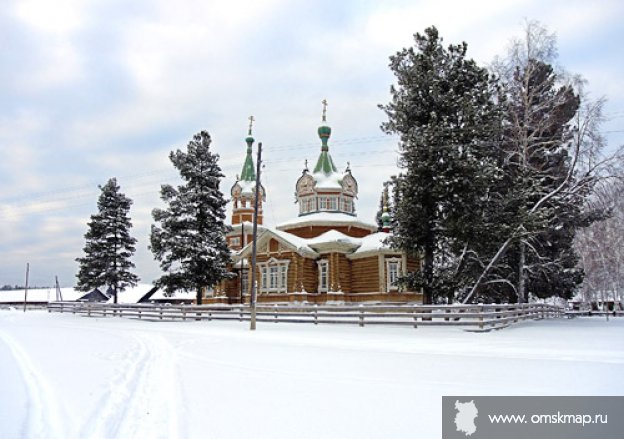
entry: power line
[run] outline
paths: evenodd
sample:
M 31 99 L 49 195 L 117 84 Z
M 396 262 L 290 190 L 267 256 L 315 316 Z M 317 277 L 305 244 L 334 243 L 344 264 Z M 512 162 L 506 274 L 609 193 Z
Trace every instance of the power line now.
M 79 190 L 82 191 L 88 186 L 93 186 L 94 188 L 103 183 L 101 180 L 90 180 L 78 185 L 68 186 L 50 191 L 31 193 L 13 193 L 9 198 L 5 198 L 4 202 L 14 199 L 24 200 L 24 198 L 32 200 L 33 199 L 42 198 L 61 193 L 73 193 Z M 118 179 L 123 185 L 124 191 L 128 187 L 127 182 L 131 182 L 137 180 L 154 176 L 162 177 L 162 174 L 170 172 L 177 175 L 177 171 L 170 166 L 165 168 L 158 168 L 142 172 L 138 174 L 127 175 L 118 177 Z M 367 136 L 342 139 L 332 141 L 332 145 L 347 145 L 367 143 L 375 143 L 384 140 L 392 140 L 391 136 Z M 318 142 L 307 142 L 305 143 L 292 144 L 273 147 L 265 147 L 265 151 L 303 150 L 314 146 L 318 146 Z M 233 160 L 240 157 L 242 153 L 242 150 L 223 155 L 219 155 L 222 161 Z M 342 154 L 349 154 L 338 151 L 332 154 L 339 156 Z M 231 164 L 223 167 L 233 168 L 238 165 Z M 270 163 L 275 162 L 269 160 L 264 163 Z M 362 155 L 357 152 L 352 154 Z

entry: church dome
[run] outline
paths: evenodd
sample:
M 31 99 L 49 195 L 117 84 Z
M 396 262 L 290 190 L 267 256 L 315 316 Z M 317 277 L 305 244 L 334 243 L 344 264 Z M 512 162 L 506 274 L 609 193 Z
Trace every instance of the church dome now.
M 330 154 L 328 142 L 331 135 L 331 127 L 327 124 L 326 113 L 327 102 L 323 100 L 324 107 L 321 126 L 317 129 L 321 142 L 321 150 L 312 173 L 308 170 L 307 163 L 303 172 L 296 184 L 296 197 L 300 207 L 299 216 L 309 215 L 322 212 L 345 214 L 355 216 L 354 200 L 357 196 L 357 182 L 352 175 L 349 165 L 344 172 L 339 171 Z

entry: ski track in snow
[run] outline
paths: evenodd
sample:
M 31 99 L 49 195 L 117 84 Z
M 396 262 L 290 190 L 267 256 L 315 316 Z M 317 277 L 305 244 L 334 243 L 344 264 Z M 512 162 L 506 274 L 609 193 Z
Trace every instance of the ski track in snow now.
M 22 430 L 22 437 L 31 439 L 56 438 L 65 438 L 67 435 L 61 423 L 63 419 L 66 419 L 65 412 L 59 405 L 59 401 L 51 387 L 37 366 L 21 347 L 18 341 L 5 333 L 0 332 L 0 338 L 9 348 L 20 369 L 27 392 L 27 399 L 26 414 Z
M 180 389 L 175 355 L 172 347 L 161 335 L 135 332 L 132 335 L 136 342 L 136 347 L 127 354 L 116 371 L 116 377 L 111 382 L 107 390 L 83 425 L 76 437 L 83 438 L 174 438 L 185 437 L 177 415 L 181 405 Z

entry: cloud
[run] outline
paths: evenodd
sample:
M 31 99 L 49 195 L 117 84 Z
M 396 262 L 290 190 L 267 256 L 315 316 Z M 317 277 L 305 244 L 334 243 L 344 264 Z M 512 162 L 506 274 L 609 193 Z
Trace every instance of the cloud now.
M 15 274 L 0 268 L 0 282 L 22 282 L 22 258 L 40 255 L 49 274 L 64 272 L 62 278 L 73 278 L 89 214 L 93 213 L 98 194 L 97 185 L 116 175 L 123 191 L 135 201 L 131 213 L 139 241 L 136 262 L 140 274 L 147 282 L 159 273 L 147 248 L 152 209 L 159 205 L 159 184 L 177 182 L 177 174 L 167 157 L 171 149 L 184 148 L 195 132 L 208 128 L 226 178 L 220 187 L 227 196 L 244 159 L 247 116 L 255 115 L 254 137 L 264 143 L 264 185 L 268 188 L 265 221 L 274 225 L 298 214 L 292 193 L 305 159 L 314 164 L 321 146 L 315 130 L 320 122 L 321 99 L 329 99 L 328 115 L 333 131 L 329 149 L 340 169 L 349 161 L 361 187 L 357 205 L 361 220 L 373 221 L 383 181 L 396 171 L 396 139 L 384 137 L 378 127 L 386 117 L 376 106 L 389 100 L 388 86 L 395 80 L 388 68 L 388 56 L 413 43 L 413 34 L 435 24 L 447 43 L 468 42 L 470 55 L 483 65 L 502 52 L 510 38 L 521 32 L 524 18 L 538 18 L 558 34 L 563 66 L 587 76 L 596 95 L 610 94 L 610 112 L 622 111 L 624 97 L 619 78 L 623 63 L 618 57 L 622 31 L 617 21 L 624 8 L 614 1 L 602 1 L 597 5 L 579 1 L 542 3 L 535 0 L 457 2 L 445 1 L 336 2 L 246 1 L 111 1 L 63 0 L 56 2 L 19 0 L 0 12 L 0 39 L 7 42 L 7 53 L 0 62 L 0 147 L 7 152 L 0 163 L 0 176 L 4 189 L 0 201 L 11 220 L 0 222 L 3 244 L 0 266 L 13 266 Z

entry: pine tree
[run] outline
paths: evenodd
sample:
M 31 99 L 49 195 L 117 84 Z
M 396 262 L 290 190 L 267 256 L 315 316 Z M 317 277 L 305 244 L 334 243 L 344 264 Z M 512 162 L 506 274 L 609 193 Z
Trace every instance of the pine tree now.
M 481 272 L 463 302 L 479 296 L 492 297 L 497 294 L 506 300 L 527 301 L 530 296 L 545 297 L 555 295 L 569 298 L 582 280 L 582 271 L 577 266 L 578 258 L 573 247 L 574 236 L 579 229 L 605 216 L 599 209 L 587 209 L 587 200 L 597 182 L 603 178 L 602 174 L 616 156 L 603 157 L 601 153 L 602 142 L 597 128 L 600 120 L 601 100 L 589 105 L 590 110 L 581 115 L 581 96 L 578 78 L 570 82 L 570 76 L 553 67 L 556 57 L 555 37 L 537 22 L 528 22 L 525 29 L 525 37 L 514 42 L 508 55 L 502 60 L 497 60 L 494 65 L 501 79 L 501 99 L 505 105 L 504 135 L 502 144 L 504 180 L 495 190 L 500 200 L 498 213 L 510 230 L 482 262 Z
M 424 35 L 415 34 L 416 47 L 404 49 L 391 57 L 390 67 L 397 78 L 397 85 L 391 87 L 392 100 L 388 105 L 380 107 L 386 112 L 389 120 L 381 126 L 383 131 L 400 135 L 400 164 L 404 171 L 395 181 L 394 233 L 393 244 L 411 254 L 423 257 L 422 272 L 410 274 L 406 280 L 413 287 L 422 287 L 426 304 L 444 296 L 451 297 L 464 281 L 462 274 L 467 256 L 474 252 L 488 232 L 488 227 L 479 214 L 488 202 L 488 189 L 499 177 L 496 161 L 497 154 L 492 152 L 496 147 L 500 130 L 500 110 L 494 99 L 495 85 L 485 69 L 478 67 L 474 61 L 466 58 L 467 44 L 444 46 L 435 26 L 425 30 Z
M 131 220 L 128 216 L 132 201 L 120 192 L 120 188 L 115 178 L 111 178 L 105 186 L 99 186 L 101 192 L 98 202 L 98 213 L 91 216 L 91 220 L 88 224 L 89 231 L 85 234 L 86 243 L 84 250 L 85 256 L 77 259 L 79 266 L 77 289 L 85 291 L 102 286 L 109 286 L 113 291 L 115 304 L 118 299 L 117 294 L 129 286 L 135 286 L 140 279 L 130 271 L 136 266 L 130 260 L 135 251 L 136 239 L 130 236 Z
M 519 227 L 518 237 L 502 260 L 511 270 L 504 274 L 513 290 L 509 298 L 524 302 L 530 293 L 535 296 L 552 295 L 570 296 L 576 285 L 582 278 L 580 271 L 575 269 L 577 260 L 572 247 L 575 229 L 585 223 L 580 207 L 584 201 L 578 196 L 553 196 L 541 208 L 531 211 L 533 206 L 543 197 L 557 188 L 567 177 L 570 171 L 574 147 L 571 141 L 573 133 L 571 122 L 578 110 L 580 101 L 571 84 L 562 79 L 552 66 L 556 52 L 555 38 L 535 22 L 527 23 L 525 39 L 516 41 L 500 72 L 502 79 L 502 90 L 506 104 L 503 148 L 506 155 L 504 170 L 508 180 L 501 192 L 508 203 L 504 207 Z
M 196 290 L 197 303 L 202 304 L 202 289 L 214 286 L 221 280 L 232 276 L 227 270 L 227 265 L 230 261 L 230 252 L 226 244 L 225 235 L 229 228 L 224 224 L 226 200 L 219 189 L 220 181 L 224 176 L 218 164 L 218 156 L 210 151 L 211 138 L 206 131 L 202 131 L 189 142 L 186 153 L 180 150 L 170 153 L 170 159 L 185 183 L 175 188 L 170 185 L 161 185 L 161 198 L 167 205 L 167 209 L 154 209 L 152 214 L 154 219 L 160 225 L 152 225 L 150 248 L 165 274 L 157 281 L 158 285 L 165 286 L 169 292 L 177 289 Z

